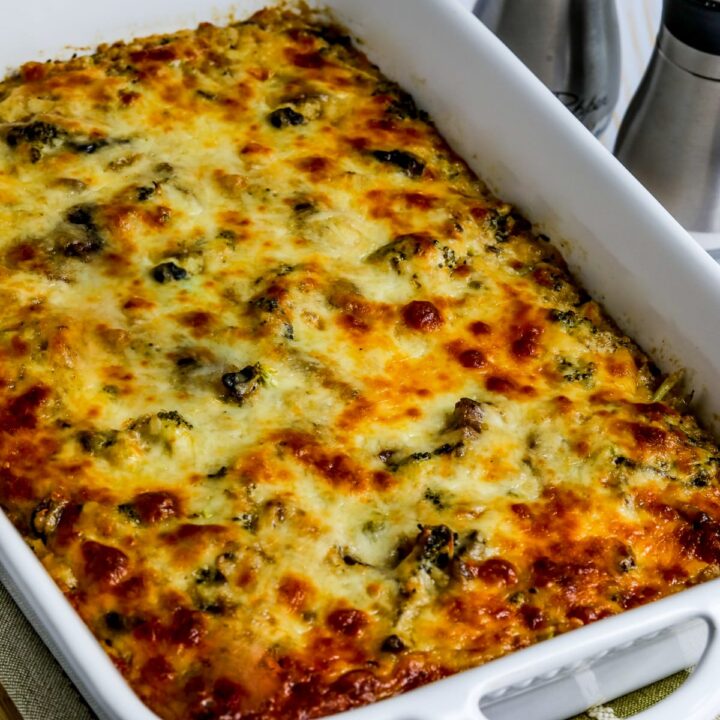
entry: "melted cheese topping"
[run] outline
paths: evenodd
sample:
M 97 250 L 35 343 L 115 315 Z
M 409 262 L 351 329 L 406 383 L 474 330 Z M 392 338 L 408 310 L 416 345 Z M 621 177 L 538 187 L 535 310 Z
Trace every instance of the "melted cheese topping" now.
M 496 199 L 446 145 L 424 113 L 360 54 L 341 31 L 286 12 L 264 11 L 247 22 L 102 47 L 93 56 L 46 64 L 29 63 L 0 86 L 0 503 L 141 697 L 165 719 L 311 718 L 386 697 L 717 575 L 720 552 L 719 452 L 667 389 L 646 357 L 572 280 L 555 248 L 514 209 Z

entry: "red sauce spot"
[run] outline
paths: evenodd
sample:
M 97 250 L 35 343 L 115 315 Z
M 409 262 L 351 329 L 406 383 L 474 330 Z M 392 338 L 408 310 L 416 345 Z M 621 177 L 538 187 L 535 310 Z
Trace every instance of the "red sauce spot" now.
M 288 53 L 290 62 L 298 67 L 309 69 L 318 69 L 323 67 L 327 64 L 322 55 L 318 52 L 303 53 L 292 52 Z
M 176 497 L 170 493 L 166 492 L 146 492 L 138 495 L 133 499 L 132 504 L 143 523 L 151 524 L 159 522 L 174 516 L 178 513 L 179 503 Z
M 541 609 L 537 607 L 525 604 L 520 609 L 520 613 L 525 624 L 530 630 L 537 630 L 542 628 L 545 624 L 545 618 Z
M 175 678 L 175 673 L 171 664 L 163 656 L 153 656 L 142 667 L 140 673 L 142 681 L 149 686 L 153 686 L 170 682 Z
M 169 642 L 187 647 L 195 646 L 199 644 L 205 632 L 203 620 L 201 613 L 184 608 L 179 608 L 173 614 L 171 622 L 167 632 Z
M 424 332 L 432 331 L 438 328 L 443 323 L 443 319 L 438 309 L 433 303 L 426 301 L 413 301 L 403 307 L 402 313 L 405 324 L 410 328 Z
M 329 628 L 338 633 L 350 637 L 354 637 L 360 634 L 366 626 L 368 622 L 367 616 L 361 611 L 351 608 L 334 610 L 328 617 L 326 621 Z
M 633 436 L 638 444 L 643 448 L 660 448 L 667 444 L 667 434 L 663 429 L 638 423 L 632 423 L 630 427 Z
M 127 575 L 129 561 L 127 555 L 119 549 L 93 541 L 87 541 L 82 544 L 82 553 L 85 565 L 85 572 L 90 579 L 96 582 L 113 586 L 118 584 Z
M 517 582 L 517 574 L 513 564 L 500 558 L 491 558 L 478 564 L 467 564 L 468 574 L 472 577 L 479 579 L 489 584 L 499 584 L 510 585 Z
M 509 394 L 517 388 L 516 384 L 511 379 L 500 376 L 491 376 L 486 379 L 485 384 L 487 390 L 501 394 Z
M 486 323 L 482 321 L 477 321 L 470 324 L 469 329 L 471 333 L 477 336 L 488 335 L 491 331 L 491 327 Z
M 472 208 L 471 207 L 470 212 L 473 218 L 477 220 L 481 220 L 485 218 L 489 212 L 488 208 L 476 206 Z
M 20 395 L 8 401 L 0 411 L 0 431 L 11 433 L 19 429 L 31 429 L 36 427 L 37 421 L 36 411 L 50 398 L 50 388 L 40 384 L 32 387 Z
M 486 358 L 483 352 L 478 349 L 468 349 L 459 353 L 457 357 L 458 360 L 463 367 L 470 369 L 480 369 L 486 365 Z
M 542 328 L 537 326 L 529 325 L 525 325 L 516 329 L 511 345 L 512 353 L 519 358 L 523 358 L 536 357 L 539 350 L 539 339 L 542 333 Z

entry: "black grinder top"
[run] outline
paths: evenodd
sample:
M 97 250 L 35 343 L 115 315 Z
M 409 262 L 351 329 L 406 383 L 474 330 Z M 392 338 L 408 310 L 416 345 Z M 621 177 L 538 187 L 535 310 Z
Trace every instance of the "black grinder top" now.
M 663 10 L 663 23 L 669 32 L 677 39 L 689 46 L 699 51 L 715 55 L 720 55 L 720 0 L 665 0 Z

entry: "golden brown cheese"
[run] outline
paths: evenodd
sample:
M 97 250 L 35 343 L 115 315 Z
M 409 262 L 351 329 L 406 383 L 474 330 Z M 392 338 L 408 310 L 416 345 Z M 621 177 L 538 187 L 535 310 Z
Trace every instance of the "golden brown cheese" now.
M 718 575 L 720 536 L 719 452 L 645 356 L 573 281 L 556 249 L 513 208 L 497 200 L 451 151 L 412 98 L 381 75 L 339 29 L 272 9 L 244 22 L 102 47 L 93 56 L 46 64 L 29 63 L 0 86 L 0 503 L 140 696 L 166 720 L 312 718 L 387 697 Z

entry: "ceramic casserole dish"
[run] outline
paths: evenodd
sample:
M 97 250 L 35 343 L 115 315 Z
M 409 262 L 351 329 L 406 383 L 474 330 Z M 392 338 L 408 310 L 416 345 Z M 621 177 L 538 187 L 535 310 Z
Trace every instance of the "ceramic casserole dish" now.
M 390 77 L 409 90 L 432 116 L 442 134 L 496 194 L 516 204 L 538 227 L 556 240 L 576 276 L 629 334 L 669 371 L 683 367 L 695 392 L 695 410 L 710 429 L 720 430 L 720 338 L 712 332 L 711 313 L 720 312 L 720 269 L 660 206 L 482 24 L 454 0 L 329 0 L 321 3 L 362 42 L 361 48 Z M 645 720 L 709 720 L 720 708 L 720 688 L 714 676 L 720 660 L 720 579 L 605 620 L 390 700 L 342 714 L 358 720 L 507 720 L 522 716 L 542 720 L 559 720 L 700 661 L 697 668 L 679 692 L 636 717 Z M 100 42 L 192 27 L 200 22 L 244 17 L 266 4 L 258 1 L 186 0 L 134 0 L 108 5 L 79 0 L 33 0 L 15 7 L 0 29 L 0 63 L 8 70 L 25 61 L 67 56 L 77 48 L 90 48 Z M 5 516 L 0 515 L 0 578 L 102 720 L 150 720 L 157 717 L 140 702 Z

